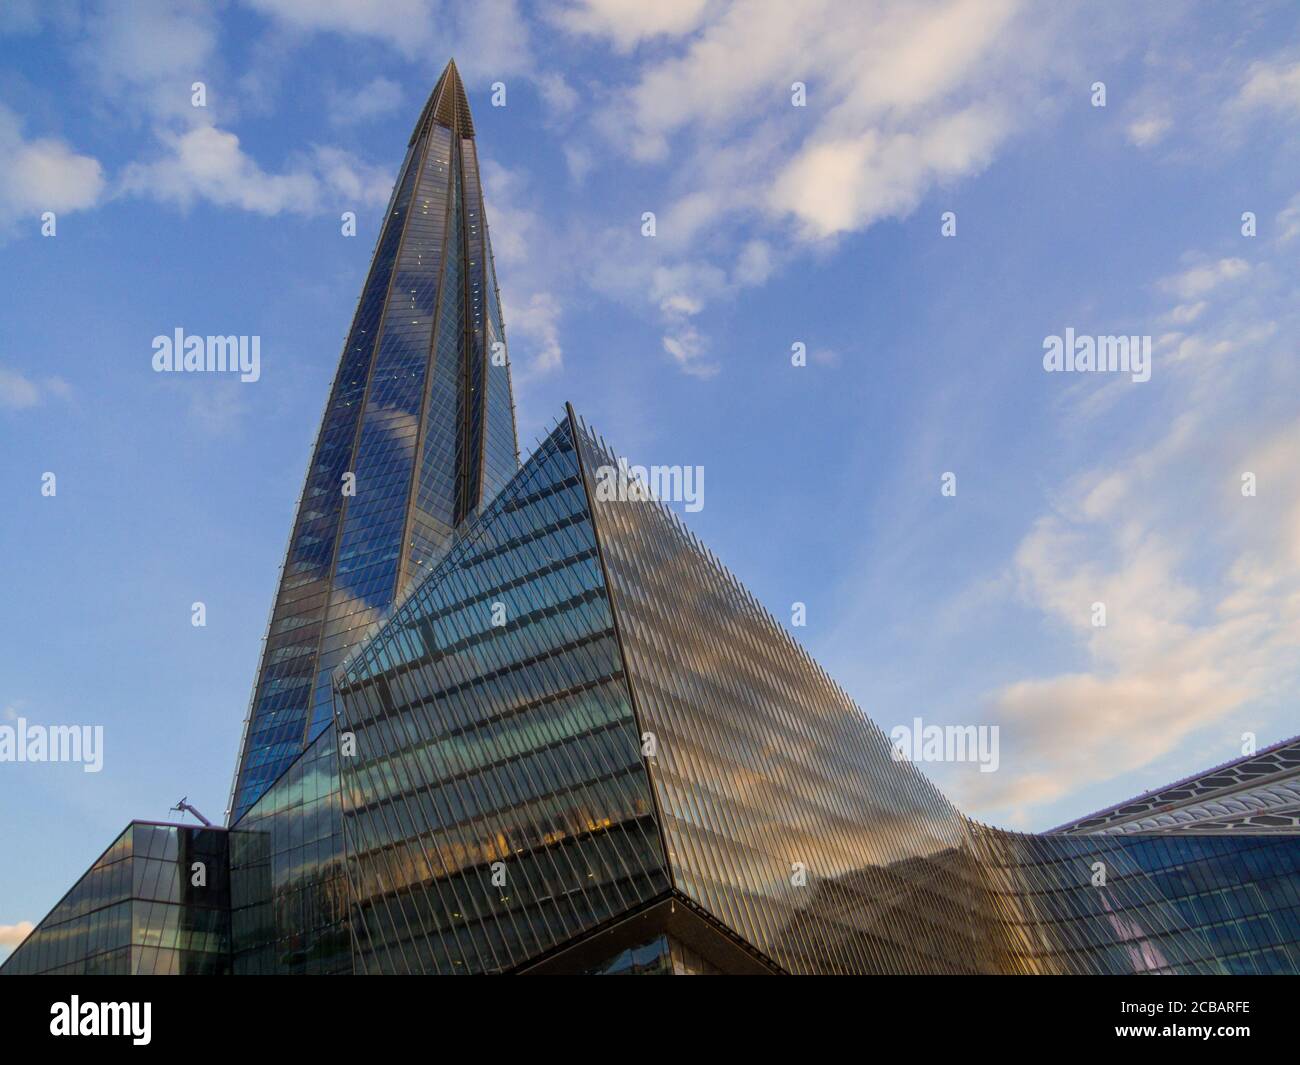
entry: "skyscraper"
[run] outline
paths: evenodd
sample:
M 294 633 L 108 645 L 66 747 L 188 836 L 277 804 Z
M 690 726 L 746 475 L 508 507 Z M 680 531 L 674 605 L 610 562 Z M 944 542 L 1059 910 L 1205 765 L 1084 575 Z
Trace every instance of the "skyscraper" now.
M 473 125 L 463 85 L 453 60 L 442 73 L 411 135 L 330 393 L 302 491 L 266 635 L 242 742 L 229 811 L 236 821 L 331 722 L 331 672 L 361 636 L 448 546 L 456 530 L 510 478 L 519 462 L 504 330 L 483 202 Z
M 1050 833 L 1030 836 L 991 828 L 962 815 L 667 507 L 638 490 L 612 499 L 596 487 L 626 465 L 570 408 L 521 467 L 517 452 L 509 373 L 469 108 L 454 64 L 449 64 L 420 116 L 401 167 L 319 432 L 287 552 L 245 729 L 228 828 L 132 823 L 0 968 L 6 973 L 1131 973 L 1300 972 L 1300 842 L 1294 741 Z

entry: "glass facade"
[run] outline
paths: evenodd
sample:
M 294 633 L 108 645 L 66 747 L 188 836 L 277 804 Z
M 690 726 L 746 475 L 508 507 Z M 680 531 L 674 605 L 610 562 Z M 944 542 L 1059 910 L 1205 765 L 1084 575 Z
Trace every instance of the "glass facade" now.
M 138 822 L 132 822 L 0 967 L 5 974 L 117 975 L 217 975 L 231 972 L 229 861 L 225 829 Z
M 1297 971 L 1291 902 L 1300 840 L 1201 840 L 1199 848 L 1153 838 L 1026 836 L 987 828 L 964 817 L 909 762 L 896 760 L 887 738 L 666 508 L 652 501 L 603 499 L 596 488 L 602 466 L 619 467 L 614 453 L 570 416 L 559 425 L 501 495 L 337 677 L 340 734 L 353 737 L 355 755 L 342 758 L 343 815 L 359 972 L 562 971 L 616 973 L 701 973 L 723 970 L 716 943 L 739 944 L 754 965 L 792 973 L 1107 973 Z M 667 899 L 689 906 L 711 932 L 686 946 L 661 919 L 630 944 L 619 920 Z M 1226 849 L 1233 842 L 1253 847 L 1249 861 Z
M 964 889 L 960 862 L 953 858 L 965 842 L 963 818 L 910 763 L 893 761 L 889 740 L 663 506 L 648 500 L 602 499 L 596 487 L 602 468 L 619 469 L 618 458 L 589 432 L 579 431 L 579 440 L 641 728 L 654 736 L 657 752 L 649 763 L 677 889 L 789 971 L 871 971 L 905 955 L 931 971 L 978 963 L 972 893 Z M 910 899 L 906 922 L 880 921 L 854 902 L 859 888 L 871 899 L 880 890 Z M 814 929 L 806 909 L 812 899 L 827 927 Z
M 672 513 L 653 499 L 609 498 L 598 489 L 619 458 L 569 410 L 520 468 L 505 338 L 468 102 L 453 63 L 436 85 L 411 137 L 322 421 L 285 560 L 241 747 L 228 829 L 133 822 L 5 962 L 3 973 L 575 973 L 611 975 L 942 973 L 1300 973 L 1300 740 L 1287 742 L 1038 836 L 1005 832 L 969 820 L 943 796 Z
M 573 441 L 567 419 L 545 441 L 524 468 L 338 676 L 339 736 L 355 742 L 355 755 L 341 755 L 344 824 L 359 972 L 473 973 L 510 970 L 667 891 L 667 871 Z
M 1300 833 L 1300 738 L 1291 738 L 1056 828 L 1054 832 L 1076 834 L 1112 834 L 1166 832 L 1204 832 L 1289 835 Z
M 724 972 L 688 946 L 669 934 L 661 934 L 645 943 L 624 949 L 602 963 L 583 970 L 582 975 L 720 975 Z
M 331 674 L 353 646 L 448 547 L 457 526 L 470 517 L 515 473 L 518 457 L 509 369 L 478 171 L 473 128 L 459 75 L 450 63 L 434 90 L 408 145 L 325 410 L 288 547 L 247 719 L 229 811 L 234 823 L 332 721 Z
M 230 830 L 232 965 L 235 974 L 346 974 L 352 972 L 352 952 L 343 861 L 336 738 L 331 725 Z
M 988 872 L 998 917 L 1015 947 L 1013 971 L 1035 973 L 1226 973 L 1291 974 L 1300 972 L 1300 838 L 1205 835 L 1101 837 L 1015 834 L 974 825 L 977 848 Z

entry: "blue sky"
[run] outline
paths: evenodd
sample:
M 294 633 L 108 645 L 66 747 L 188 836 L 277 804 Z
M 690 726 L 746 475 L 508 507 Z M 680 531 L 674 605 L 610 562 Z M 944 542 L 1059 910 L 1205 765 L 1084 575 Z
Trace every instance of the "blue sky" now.
M 1295 734 L 1300 633 L 1300 135 L 1300 39 L 1293 5 L 1025 5 L 999 0 L 630 3 L 625 0 L 449 6 L 432 2 L 10 3 L 0 17 L 0 440 L 6 606 L 0 613 L 0 712 L 6 721 L 105 726 L 104 767 L 0 764 L 0 950 L 47 910 L 131 817 L 163 819 L 182 794 L 216 821 L 225 806 L 261 639 L 311 443 L 406 138 L 438 72 L 453 54 L 467 83 L 479 139 L 525 452 L 569 401 L 635 462 L 705 466 L 705 507 L 687 522 L 782 621 L 806 602 L 809 622 L 795 633 L 881 726 L 924 721 L 1000 726 L 1001 768 L 926 767 L 962 808 L 991 823 L 1038 830 L 1240 754 L 1244 732 L 1263 745 Z M 258 383 L 151 372 L 152 337 L 175 330 L 262 337 Z M 1152 337 L 1152 378 L 1043 372 L 1043 339 L 1064 332 Z M 339 233 L 346 210 L 358 213 L 357 238 Z M 808 366 L 790 366 L 792 343 L 807 344 Z M 206 603 L 207 627 L 190 625 L 192 602 Z M 40 495 L 43 472 L 57 473 L 57 496 Z M 807 84 L 807 106 L 791 106 L 793 82 Z M 656 237 L 640 235 L 644 211 L 656 212 Z M 207 107 L 191 106 L 193 82 L 205 82 Z M 44 211 L 56 212 L 56 236 L 40 235 Z M 492 83 L 505 83 L 506 107 L 491 107 Z

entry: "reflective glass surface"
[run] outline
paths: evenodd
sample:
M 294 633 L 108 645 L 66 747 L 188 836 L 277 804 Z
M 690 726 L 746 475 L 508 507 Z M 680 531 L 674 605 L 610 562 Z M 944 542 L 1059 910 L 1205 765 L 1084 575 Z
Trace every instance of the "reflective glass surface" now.
M 987 828 L 964 818 L 910 762 L 896 760 L 886 736 L 665 506 L 648 499 L 605 499 L 596 490 L 596 471 L 619 460 L 595 434 L 582 427 L 577 437 L 640 731 L 654 736 L 655 755 L 647 759 L 675 888 L 786 971 L 799 973 L 1020 972 L 1068 973 L 1296 971 L 1293 895 L 1300 838 L 1030 837 Z
M 333 676 L 335 719 L 229 831 L 133 823 L 5 964 L 1 972 L 471 973 L 528 971 L 645 974 L 775 971 L 797 973 L 1295 973 L 1300 971 L 1300 835 L 1197 832 L 1023 835 L 990 828 L 962 816 L 910 762 L 896 760 L 882 732 L 664 506 L 652 501 L 603 499 L 594 489 L 596 470 L 617 463 L 613 451 L 569 414 L 445 552 Z M 203 891 L 186 879 L 196 858 L 210 870 Z
M 337 679 L 340 738 L 355 740 L 355 756 L 340 755 L 344 792 L 343 816 L 359 971 L 465 973 L 509 970 L 666 891 L 667 873 L 568 421 L 562 423 Z
M 288 547 L 249 712 L 231 803 L 231 821 L 238 820 L 332 719 L 331 674 L 353 646 L 447 548 L 455 531 L 519 468 L 508 363 L 494 279 L 472 125 L 462 86 L 452 63 L 437 84 L 413 136 L 398 177 L 325 410 Z
M 126 975 L 215 975 L 230 973 L 230 907 L 227 835 L 225 829 L 133 822 L 0 967 L 3 974 Z
M 663 505 L 648 500 L 602 499 L 595 487 L 599 469 L 618 466 L 618 458 L 592 434 L 582 430 L 579 441 L 640 726 L 655 737 L 656 755 L 648 760 L 676 888 L 784 968 L 795 972 L 941 971 L 984 968 L 992 963 L 974 928 L 978 894 L 968 888 L 967 840 L 963 818 L 910 763 L 893 761 L 888 739 Z
M 622 950 L 606 960 L 584 970 L 582 975 L 717 975 L 723 972 L 690 947 L 669 934 L 662 934 L 642 944 Z
M 347 910 L 347 885 L 344 875 L 335 733 L 331 725 L 230 830 L 233 961 L 235 974 L 339 974 L 352 972 L 352 953 Z

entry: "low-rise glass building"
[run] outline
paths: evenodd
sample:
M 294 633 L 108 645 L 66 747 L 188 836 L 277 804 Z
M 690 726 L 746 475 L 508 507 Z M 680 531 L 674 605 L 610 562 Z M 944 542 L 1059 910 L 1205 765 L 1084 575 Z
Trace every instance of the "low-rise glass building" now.
M 133 820 L 0 967 L 5 974 L 114 975 L 219 975 L 231 972 L 229 856 L 225 829 Z

